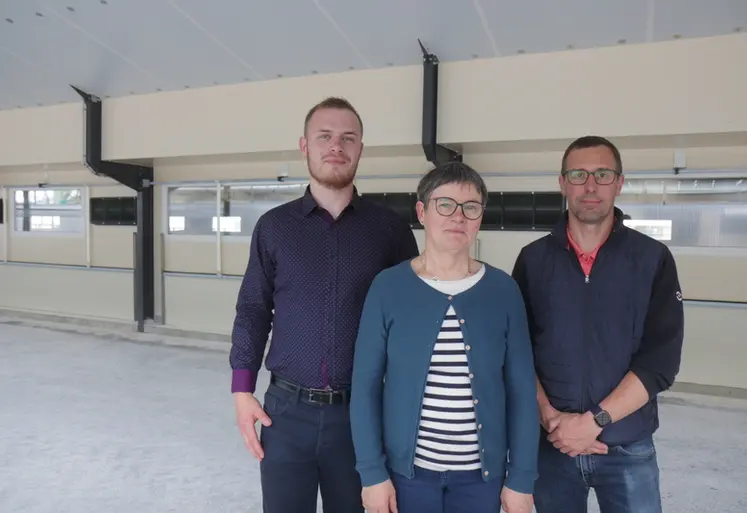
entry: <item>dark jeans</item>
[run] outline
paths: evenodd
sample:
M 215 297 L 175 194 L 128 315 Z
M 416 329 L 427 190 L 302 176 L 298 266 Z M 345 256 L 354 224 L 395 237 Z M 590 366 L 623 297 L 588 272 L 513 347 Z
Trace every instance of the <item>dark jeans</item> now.
M 355 468 L 355 458 L 350 426 L 348 404 L 331 405 L 311 404 L 300 400 L 298 395 L 271 384 L 265 394 L 264 407 L 273 422 L 270 427 L 261 426 L 260 439 L 266 456 L 260 463 L 263 502 L 263 512 L 268 513 L 315 513 L 317 509 L 317 497 L 321 491 L 324 513 L 362 513 L 360 478 Z
M 535 504 L 537 513 L 587 513 L 589 490 L 593 488 L 597 497 L 601 513 L 662 513 L 659 483 L 659 471 L 654 443 L 651 437 L 638 442 L 623 446 L 612 446 L 607 455 L 583 455 L 573 458 L 564 455 L 545 440 L 540 442 L 539 457 L 539 477 L 535 487 Z
M 484 482 L 480 470 L 470 471 L 460 471 L 438 472 L 415 467 L 415 476 L 411 479 L 390 471 L 391 478 L 396 492 L 398 513 L 497 513 L 501 512 L 500 496 L 504 480 L 497 478 Z

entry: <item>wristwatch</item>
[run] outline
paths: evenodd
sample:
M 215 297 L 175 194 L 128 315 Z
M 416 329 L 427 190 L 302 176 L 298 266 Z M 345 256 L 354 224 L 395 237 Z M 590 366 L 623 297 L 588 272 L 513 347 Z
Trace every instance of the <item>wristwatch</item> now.
M 595 421 L 599 427 L 603 428 L 612 422 L 611 416 L 607 411 L 602 409 L 599 405 L 593 405 L 590 410 L 592 414 Z

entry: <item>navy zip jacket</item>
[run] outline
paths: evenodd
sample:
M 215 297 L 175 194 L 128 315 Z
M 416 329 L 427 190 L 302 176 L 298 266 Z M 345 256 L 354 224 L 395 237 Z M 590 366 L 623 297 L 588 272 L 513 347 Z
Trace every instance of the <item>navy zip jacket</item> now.
M 598 440 L 611 446 L 632 443 L 653 434 L 659 427 L 657 394 L 671 387 L 679 370 L 683 343 L 684 317 L 681 291 L 675 261 L 668 247 L 653 238 L 625 226 L 622 221 L 622 212 L 616 208 L 614 227 L 607 241 L 601 246 L 589 275 L 585 275 L 567 236 L 567 211 L 549 235 L 523 247 L 512 271 L 525 299 L 533 347 L 536 373 L 553 407 L 563 412 L 584 413 L 607 397 L 619 384 L 628 372 L 634 372 L 649 393 L 650 402 L 627 417 L 604 428 Z

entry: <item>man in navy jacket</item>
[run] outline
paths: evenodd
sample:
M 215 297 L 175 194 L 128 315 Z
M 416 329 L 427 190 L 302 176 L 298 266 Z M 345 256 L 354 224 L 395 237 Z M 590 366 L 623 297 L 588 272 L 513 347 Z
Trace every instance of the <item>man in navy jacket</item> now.
M 526 304 L 534 353 L 542 427 L 535 499 L 537 513 L 586 513 L 589 489 L 594 488 L 602 513 L 660 513 L 661 507 L 658 464 L 652 436 L 659 426 L 657 395 L 672 386 L 680 366 L 684 326 L 682 297 L 675 261 L 666 245 L 623 225 L 623 213 L 613 204 L 623 185 L 622 164 L 618 149 L 603 137 L 585 136 L 573 142 L 564 154 L 559 182 L 569 208 L 550 234 L 522 248 L 512 275 L 521 288 Z

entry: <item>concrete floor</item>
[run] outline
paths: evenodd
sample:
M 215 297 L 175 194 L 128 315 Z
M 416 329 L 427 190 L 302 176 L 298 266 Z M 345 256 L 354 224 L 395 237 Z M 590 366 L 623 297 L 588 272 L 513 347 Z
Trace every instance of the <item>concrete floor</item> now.
M 41 327 L 0 319 L 0 512 L 46 513 L 87 512 L 127 513 L 204 512 L 261 512 L 258 466 L 244 448 L 237 431 L 229 389 L 230 379 L 225 345 L 178 347 L 150 342 L 175 343 L 174 339 L 151 335 L 98 333 L 78 327 Z M 665 511 L 675 513 L 704 512 L 747 513 L 747 401 L 690 395 L 668 394 L 662 404 L 662 426 L 658 438 Z M 266 387 L 266 374 L 260 386 Z

